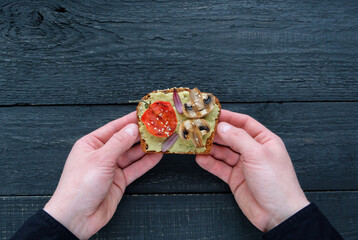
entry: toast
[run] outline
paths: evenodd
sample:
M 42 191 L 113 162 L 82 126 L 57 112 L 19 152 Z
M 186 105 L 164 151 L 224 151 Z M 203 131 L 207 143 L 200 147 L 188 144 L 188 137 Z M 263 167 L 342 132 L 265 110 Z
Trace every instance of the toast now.
M 221 110 L 221 106 L 219 101 L 215 96 L 210 93 L 202 93 L 202 95 L 211 95 L 215 100 L 211 105 L 213 106 L 209 113 L 201 117 L 194 117 L 194 119 L 188 115 L 189 113 L 184 109 L 190 109 L 191 106 L 188 108 L 187 104 L 190 100 L 192 96 L 189 88 L 179 87 L 181 88 L 173 88 L 153 91 L 142 98 L 137 107 L 137 114 L 140 139 L 140 143 L 143 151 L 149 153 L 157 153 L 162 152 L 161 148 L 167 137 L 161 137 L 155 136 L 149 132 L 146 126 L 141 119 L 148 106 L 146 103 L 151 104 L 157 101 L 169 102 L 174 110 L 177 118 L 177 122 L 175 130 L 175 133 L 180 135 L 173 145 L 166 151 L 163 153 L 186 154 L 208 154 L 211 150 Z M 202 144 L 198 146 L 198 144 L 193 141 L 193 142 L 183 134 L 179 134 L 179 129 L 182 133 L 182 123 L 187 120 L 191 120 L 207 122 L 208 129 L 203 128 L 202 134 L 207 133 L 202 136 Z M 178 113 L 173 100 L 174 89 L 176 90 L 183 104 L 183 113 Z M 200 97 L 201 92 L 196 89 L 199 93 Z M 205 112 L 205 109 L 201 110 Z

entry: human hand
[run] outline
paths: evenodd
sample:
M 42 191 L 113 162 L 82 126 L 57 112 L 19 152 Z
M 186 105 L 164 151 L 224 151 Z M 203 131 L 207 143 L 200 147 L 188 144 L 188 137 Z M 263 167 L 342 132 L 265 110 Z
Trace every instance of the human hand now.
M 113 121 L 78 140 L 73 147 L 66 161 L 59 183 L 55 192 L 47 204 L 45 205 L 44 210 L 57 220 L 73 233 L 80 239 L 87 239 L 103 227 L 111 219 L 124 192 L 126 187 L 157 164 L 162 157 L 162 154 L 145 154 L 142 150 L 140 145 L 132 146 L 135 142 L 139 141 L 136 113 L 133 112 L 123 117 Z
M 245 215 L 251 222 L 255 226 L 262 231 L 266 231 L 270 230 L 309 204 L 298 182 L 291 160 L 281 139 L 258 122 L 249 116 L 232 112 L 223 109 L 219 119 L 218 130 L 213 141 L 221 145 L 214 145 L 209 155 L 198 155 L 196 158 L 197 163 L 203 168 L 228 183 L 237 203 Z

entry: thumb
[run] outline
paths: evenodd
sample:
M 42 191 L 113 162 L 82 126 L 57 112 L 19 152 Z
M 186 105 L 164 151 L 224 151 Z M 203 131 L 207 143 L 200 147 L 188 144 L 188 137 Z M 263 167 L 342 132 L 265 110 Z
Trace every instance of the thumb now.
M 112 135 L 112 137 L 106 142 L 104 146 L 99 149 L 104 155 L 110 156 L 110 159 L 116 159 L 130 148 L 135 142 L 138 136 L 138 128 L 137 124 L 132 123 L 127 125 L 124 128 Z
M 259 147 L 261 147 L 261 145 L 252 138 L 245 130 L 241 128 L 237 128 L 228 123 L 224 122 L 220 122 L 218 125 L 218 133 L 217 131 L 218 136 L 222 141 L 224 145 L 228 146 L 235 151 L 243 155 L 244 155 L 254 150 Z

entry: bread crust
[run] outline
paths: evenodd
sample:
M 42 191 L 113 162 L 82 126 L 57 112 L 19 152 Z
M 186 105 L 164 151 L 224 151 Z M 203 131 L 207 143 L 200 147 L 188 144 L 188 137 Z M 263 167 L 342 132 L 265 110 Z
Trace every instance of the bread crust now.
M 209 154 L 211 150 L 214 138 L 218 123 L 221 112 L 221 106 L 219 101 L 217 97 L 215 95 L 215 102 L 219 108 L 219 112 L 218 116 L 215 120 L 215 128 L 214 130 L 207 140 L 205 146 L 206 150 L 202 152 L 199 153 L 191 151 L 187 152 L 177 152 L 173 153 L 168 151 L 164 152 L 166 154 L 170 153 L 171 154 Z M 147 145 L 145 141 L 142 137 L 140 131 L 139 132 L 140 138 L 140 142 L 142 150 L 147 153 L 161 153 L 163 152 L 149 151 L 147 149 Z M 169 88 L 171 89 L 159 90 L 153 91 L 142 98 L 142 100 L 146 100 L 150 98 L 150 94 L 160 92 L 162 92 L 166 94 L 174 91 L 174 88 Z M 139 117 L 139 103 L 136 109 L 137 110 L 138 128 L 141 126 L 139 124 L 141 120 Z M 188 91 L 191 89 L 187 88 L 179 87 L 180 88 L 176 88 L 177 92 Z

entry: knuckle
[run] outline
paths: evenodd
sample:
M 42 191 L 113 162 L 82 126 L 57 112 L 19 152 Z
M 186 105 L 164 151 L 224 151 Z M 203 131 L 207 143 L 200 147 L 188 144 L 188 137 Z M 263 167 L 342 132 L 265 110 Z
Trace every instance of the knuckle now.
M 87 143 L 86 140 L 86 136 L 83 137 L 77 140 L 76 141 L 73 146 L 74 147 L 82 146 L 82 145 Z
M 236 138 L 240 138 L 245 137 L 248 135 L 243 129 L 239 128 L 234 128 L 234 130 L 232 132 L 232 136 Z
M 279 136 L 275 134 L 274 136 L 274 140 L 276 143 L 278 145 L 282 147 L 285 147 L 285 143 L 283 141 Z
M 114 134 L 113 137 L 115 140 L 121 144 L 125 145 L 129 143 L 129 139 L 126 135 L 121 132 L 118 132 Z
M 95 149 L 96 149 L 103 145 L 103 144 L 99 139 L 92 135 L 87 135 L 76 141 L 75 145 L 87 145 L 93 147 Z
M 118 131 L 118 129 L 114 126 L 113 122 L 111 122 L 107 124 L 108 128 L 109 129 L 111 129 L 109 131 L 113 133 L 119 132 Z
M 243 114 L 243 119 L 244 119 L 242 127 L 245 127 L 249 121 L 250 122 L 255 121 L 255 119 L 249 115 L 245 114 Z
M 75 141 L 74 146 L 76 146 L 82 144 L 84 141 L 84 137 L 81 138 L 76 140 L 76 143 Z
M 246 122 L 249 121 L 254 120 L 252 116 L 251 118 L 251 116 L 247 114 L 243 114 L 243 116 L 246 120 Z

